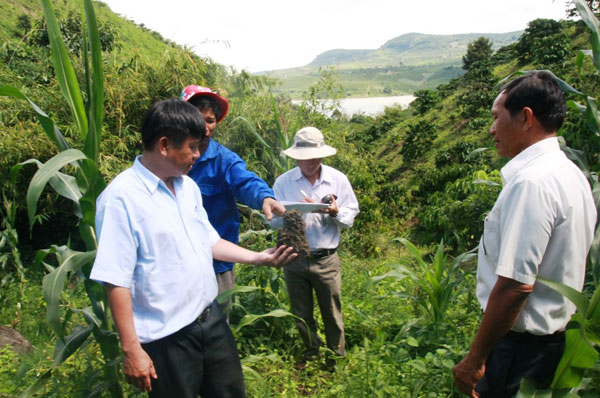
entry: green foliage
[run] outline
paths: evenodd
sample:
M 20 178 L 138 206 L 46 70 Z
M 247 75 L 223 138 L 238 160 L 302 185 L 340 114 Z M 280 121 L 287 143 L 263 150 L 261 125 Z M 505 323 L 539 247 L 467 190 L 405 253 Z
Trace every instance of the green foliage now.
M 437 136 L 437 124 L 421 120 L 415 124 L 411 124 L 408 129 L 406 137 L 403 143 L 400 152 L 402 155 L 405 163 L 409 163 L 424 155 L 431 145 Z
M 381 276 L 374 277 L 372 281 L 376 282 L 388 277 L 392 277 L 401 280 L 408 276 L 424 295 L 416 297 L 417 303 L 424 308 L 434 323 L 440 322 L 444 317 L 451 300 L 454 288 L 460 283 L 463 277 L 459 270 L 459 266 L 464 262 L 467 262 L 476 255 L 470 252 L 461 254 L 449 262 L 446 254 L 444 254 L 444 244 L 442 239 L 433 258 L 431 264 L 425 262 L 419 249 L 409 241 L 403 238 L 396 239 L 403 244 L 414 259 L 419 267 L 416 272 L 409 267 L 402 264 L 394 265 L 394 270 L 387 273 Z
M 458 97 L 457 104 L 460 108 L 461 116 L 466 119 L 488 111 L 491 107 L 494 95 L 493 90 L 496 80 L 492 72 L 491 60 L 489 58 L 473 62 L 464 77 L 464 89 Z
M 97 166 L 104 108 L 103 75 L 100 40 L 91 1 L 85 0 L 83 4 L 85 28 L 82 44 L 85 70 L 86 96 L 88 102 L 84 104 L 78 81 L 60 32 L 59 26 L 49 1 L 42 1 L 46 19 L 54 67 L 59 85 L 68 104 L 83 145 L 83 152 L 73 149 L 51 119 L 35 104 L 18 90 L 11 87 L 0 87 L 0 94 L 27 100 L 34 109 L 47 135 L 54 143 L 60 152 L 44 164 L 34 159 L 22 163 L 17 169 L 28 163 L 37 163 L 38 169 L 30 183 L 27 195 L 27 205 L 30 222 L 32 226 L 40 195 L 48 182 L 59 195 L 75 203 L 75 214 L 79 219 L 79 229 L 82 240 L 87 247 L 87 252 L 78 252 L 65 247 L 54 247 L 40 256 L 38 262 L 50 253 L 55 254 L 58 261 L 58 267 L 45 266 L 52 271 L 44 278 L 43 291 L 48 306 L 47 315 L 49 324 L 59 338 L 54 355 L 54 361 L 50 369 L 40 376 L 39 380 L 23 393 L 24 397 L 33 394 L 44 385 L 54 369 L 82 346 L 92 333 L 100 346 L 106 362 L 112 364 L 105 367 L 105 381 L 112 396 L 121 396 L 122 392 L 117 380 L 118 371 L 114 361 L 119 351 L 116 336 L 111 328 L 106 310 L 107 305 L 103 290 L 99 285 L 87 279 L 95 255 L 96 237 L 94 229 L 95 201 L 105 184 Z M 81 310 L 68 307 L 64 316 L 65 321 L 75 312 L 80 312 L 88 325 L 74 327 L 69 336 L 59 309 L 61 293 L 65 286 L 65 281 L 76 273 L 85 280 L 85 287 L 93 309 L 86 308 Z M 74 168 L 75 177 L 58 171 L 69 164 Z
M 18 360 L 18 355 L 12 351 L 9 345 L 0 348 L 0 397 L 4 397 L 15 396 L 18 392 L 15 381 L 18 369 L 15 366 Z
M 60 31 L 66 46 L 70 51 L 76 55 L 81 53 L 83 44 L 82 35 L 82 19 L 80 15 L 71 10 L 65 18 L 59 22 Z M 104 22 L 99 22 L 98 31 L 102 50 L 110 52 L 114 49 L 116 32 L 114 28 L 109 24 Z M 35 22 L 35 29 L 29 39 L 30 43 L 37 46 L 50 47 L 50 41 L 45 19 L 41 18 Z
M 29 16 L 25 14 L 20 14 L 17 20 L 17 28 L 21 29 L 23 31 L 23 35 L 26 35 L 30 31 L 32 27 L 31 20 Z
M 494 171 L 489 174 L 481 170 L 470 175 L 445 184 L 445 189 L 436 191 L 428 197 L 422 213 L 419 217 L 420 227 L 425 233 L 425 237 L 428 242 L 442 237 L 452 248 L 460 251 L 476 246 L 482 231 L 483 220 L 485 215 L 492 207 L 500 190 L 500 177 L 498 172 Z
M 480 37 L 468 45 L 466 53 L 462 58 L 463 64 L 463 69 L 467 70 L 467 71 L 471 69 L 471 66 L 477 62 L 485 61 L 489 61 L 491 57 L 492 53 L 492 44 L 490 40 L 484 37 Z
M 552 389 L 561 389 L 577 387 L 582 381 L 584 370 L 593 367 L 599 357 L 596 347 L 600 346 L 600 286 L 596 288 L 592 297 L 589 301 L 583 294 L 568 286 L 539 276 L 538 281 L 562 294 L 575 304 L 578 312 L 572 317 L 567 327 L 565 350 L 558 367 L 551 385 Z
M 415 99 L 410 105 L 410 107 L 414 107 L 418 114 L 422 115 L 440 103 L 441 99 L 437 91 L 431 90 L 419 90 L 414 92 Z
M 519 54 L 519 60 L 522 65 L 533 63 L 542 67 L 562 66 L 570 52 L 570 42 L 560 23 L 551 19 L 537 19 L 530 22 L 525 32 L 519 39 L 517 43 L 516 48 Z
M 19 242 L 18 233 L 15 227 L 16 211 L 16 204 L 7 198 L 3 192 L 2 199 L 2 206 L 0 209 L 0 216 L 2 220 L 0 227 L 0 304 L 4 302 L 6 298 L 6 289 L 16 280 L 20 281 L 19 285 L 21 288 L 24 281 L 25 270 L 21 259 L 21 255 L 18 246 Z
M 329 67 L 319 67 L 318 71 L 320 76 L 318 81 L 308 87 L 308 94 L 306 99 L 311 110 L 329 115 L 339 108 L 340 104 L 339 100 L 343 95 L 343 88 L 339 82 L 337 76 L 337 69 L 331 66 Z

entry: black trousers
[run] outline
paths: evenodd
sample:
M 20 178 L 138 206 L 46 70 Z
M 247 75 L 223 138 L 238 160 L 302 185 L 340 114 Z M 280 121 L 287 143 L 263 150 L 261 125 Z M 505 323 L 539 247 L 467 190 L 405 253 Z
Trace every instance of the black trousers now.
M 545 336 L 536 336 L 526 333 L 509 332 L 496 346 L 488 358 L 484 376 L 477 385 L 476 391 L 480 393 L 480 398 L 510 398 L 518 392 L 521 380 L 525 378 L 531 378 L 539 389 L 548 388 L 553 379 L 554 373 L 563 354 L 565 342 L 563 333 Z
M 195 398 L 199 396 L 206 398 L 214 397 L 223 398 L 241 398 L 246 397 L 242 370 L 236 343 L 218 303 L 214 301 L 197 320 L 173 334 L 164 338 L 142 345 L 143 349 L 148 353 L 154 364 L 158 378 L 152 381 L 152 392 L 148 394 L 152 398 Z

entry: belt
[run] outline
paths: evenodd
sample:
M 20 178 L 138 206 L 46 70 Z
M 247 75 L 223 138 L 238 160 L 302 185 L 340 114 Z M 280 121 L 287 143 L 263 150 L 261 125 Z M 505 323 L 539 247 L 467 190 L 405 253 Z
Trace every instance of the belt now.
M 330 249 L 318 249 L 310 252 L 309 257 L 309 258 L 313 259 L 317 259 L 332 255 L 336 252 L 337 248 L 334 248 Z
M 558 331 L 552 334 L 544 335 L 536 335 L 526 332 L 516 332 L 511 330 L 504 336 L 508 339 L 514 342 L 523 343 L 544 343 L 561 342 L 565 340 L 565 331 Z

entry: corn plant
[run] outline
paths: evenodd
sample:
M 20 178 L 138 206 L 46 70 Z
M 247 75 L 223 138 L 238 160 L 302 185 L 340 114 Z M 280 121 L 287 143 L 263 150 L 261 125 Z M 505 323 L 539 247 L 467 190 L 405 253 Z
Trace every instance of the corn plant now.
M 461 281 L 464 276 L 458 268 L 461 264 L 472 259 L 475 255 L 472 251 L 461 254 L 450 261 L 445 253 L 443 239 L 440 243 L 431 263 L 427 263 L 423 258 L 422 252 L 413 244 L 405 238 L 395 239 L 403 244 L 421 269 L 417 271 L 404 264 L 395 264 L 393 270 L 383 275 L 371 278 L 373 282 L 377 282 L 385 278 L 390 277 L 401 280 L 407 277 L 411 279 L 415 286 L 426 295 L 417 297 L 418 304 L 424 308 L 434 323 L 442 321 L 452 297 L 453 290 Z
M 14 174 L 27 164 L 36 164 L 38 168 L 29 185 L 26 200 L 28 216 L 32 226 L 40 196 L 47 185 L 51 186 L 56 193 L 74 203 L 74 214 L 79 220 L 79 232 L 87 251 L 76 251 L 66 246 L 54 246 L 37 254 L 36 261 L 43 263 L 50 272 L 43 278 L 43 292 L 47 305 L 47 321 L 58 338 L 52 365 L 33 385 L 23 392 L 22 397 L 28 397 L 43 387 L 52 374 L 53 370 L 93 337 L 99 345 L 106 364 L 104 371 L 104 386 L 114 398 L 122 395 L 117 360 L 119 353 L 118 340 L 107 311 L 107 302 L 103 287 L 89 279 L 97 245 L 94 223 L 96 198 L 106 185 L 98 167 L 98 161 L 104 105 L 102 55 L 97 23 L 91 0 L 83 0 L 82 27 L 82 53 L 85 72 L 85 91 L 83 95 L 67 50 L 61 35 L 59 25 L 49 0 L 41 0 L 46 21 L 54 68 L 59 86 L 68 106 L 83 146 L 83 150 L 73 148 L 48 115 L 18 89 L 10 86 L 0 87 L 0 94 L 29 102 L 44 131 L 60 152 L 45 163 L 32 158 L 12 168 Z M 61 317 L 61 294 L 67 281 L 75 275 L 83 280 L 85 290 L 90 300 L 91 308 L 67 308 Z M 74 327 L 68 336 L 68 321 L 74 313 L 81 313 L 87 324 Z M 44 262 L 47 255 L 55 255 L 58 265 L 54 267 Z M 60 172 L 65 167 L 71 174 Z

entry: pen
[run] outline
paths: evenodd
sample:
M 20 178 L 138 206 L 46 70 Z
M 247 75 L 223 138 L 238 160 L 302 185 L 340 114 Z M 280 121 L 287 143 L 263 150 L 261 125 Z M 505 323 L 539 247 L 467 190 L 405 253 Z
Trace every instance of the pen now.
M 300 192 L 304 197 L 308 197 L 308 196 L 301 188 Z

